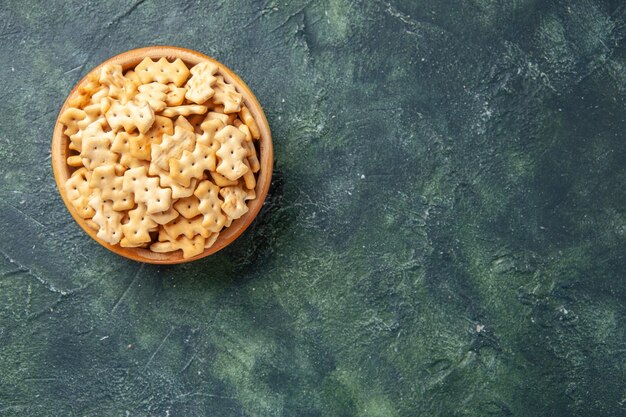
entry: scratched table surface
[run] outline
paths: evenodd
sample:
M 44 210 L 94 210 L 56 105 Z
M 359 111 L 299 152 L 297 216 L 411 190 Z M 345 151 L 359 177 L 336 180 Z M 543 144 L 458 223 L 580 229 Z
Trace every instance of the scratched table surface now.
M 488 0 L 454 1 L 219 1 L 52 1 L 44 2 L 8 0 L 0 5 L 0 416 L 626 416 L 626 101 L 626 9 L 621 1 L 577 0 L 496 2 Z M 99 62 L 125 50 L 148 45 L 175 45 L 195 49 L 221 60 L 248 83 L 264 107 L 273 132 L 276 170 L 267 204 L 249 230 L 233 244 L 214 256 L 186 265 L 169 267 L 138 264 L 114 255 L 87 237 L 71 219 L 56 190 L 50 164 L 50 143 L 57 112 L 74 84 Z

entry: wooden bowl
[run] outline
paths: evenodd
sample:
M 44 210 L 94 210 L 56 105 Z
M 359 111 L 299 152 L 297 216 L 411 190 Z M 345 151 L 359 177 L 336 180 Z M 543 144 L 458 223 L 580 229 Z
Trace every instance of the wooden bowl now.
M 211 61 L 219 66 L 218 72 L 242 94 L 244 103 L 248 108 L 258 125 L 261 135 L 259 142 L 259 159 L 261 168 L 257 175 L 256 199 L 248 201 L 249 211 L 222 231 L 214 244 L 199 255 L 184 260 L 180 250 L 168 253 L 157 253 L 144 248 L 125 248 L 118 245 L 111 245 L 98 238 L 95 231 L 89 227 L 70 202 L 66 194 L 64 184 L 74 170 L 66 164 L 66 160 L 69 155 L 69 139 L 63 132 L 63 126 L 57 119 L 53 133 L 51 155 L 53 170 L 58 189 L 65 204 L 74 219 L 86 233 L 100 244 L 116 254 L 136 261 L 157 264 L 176 264 L 196 260 L 212 254 L 222 249 L 231 243 L 249 226 L 260 210 L 266 197 L 271 181 L 273 165 L 273 150 L 270 129 L 262 108 L 248 86 L 234 73 L 222 64 L 209 57 L 198 52 L 182 48 L 166 46 L 157 46 L 131 50 L 111 58 L 94 68 L 91 73 L 98 71 L 105 64 L 120 64 L 124 71 L 137 65 L 147 56 L 154 60 L 164 57 L 173 60 L 179 57 L 189 67 L 204 61 Z M 67 108 L 69 98 L 75 94 L 79 86 L 86 82 L 87 75 L 73 89 L 60 111 L 59 115 Z

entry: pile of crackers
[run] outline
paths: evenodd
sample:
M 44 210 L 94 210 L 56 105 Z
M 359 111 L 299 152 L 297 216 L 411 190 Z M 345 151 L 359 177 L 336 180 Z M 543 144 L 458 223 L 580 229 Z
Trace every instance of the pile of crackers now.
M 75 170 L 65 184 L 66 195 L 78 213 L 97 234 L 98 238 L 112 245 L 147 248 L 160 253 L 182 250 L 184 259 L 196 256 L 214 244 L 221 230 L 248 212 L 247 201 L 255 199 L 256 180 L 260 167 L 255 144 L 261 138 L 258 126 L 235 86 L 225 80 L 217 65 L 211 62 L 202 62 L 189 68 L 180 58 L 172 62 L 163 57 L 156 61 L 146 58 L 134 68 L 124 72 L 120 65 L 107 64 L 91 74 L 68 101 L 68 108 L 58 117 L 69 140 L 70 155 L 66 163 Z

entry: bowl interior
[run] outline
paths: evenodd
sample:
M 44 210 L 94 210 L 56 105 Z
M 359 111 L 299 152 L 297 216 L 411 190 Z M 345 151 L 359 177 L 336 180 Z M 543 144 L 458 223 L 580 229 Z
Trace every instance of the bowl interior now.
M 57 119 L 53 135 L 51 155 L 54 174 L 58 189 L 67 208 L 72 216 L 85 232 L 103 246 L 117 254 L 136 261 L 160 264 L 174 264 L 192 261 L 215 253 L 235 240 L 251 223 L 261 209 L 270 185 L 273 165 L 273 150 L 269 125 L 261 107 L 256 98 L 244 82 L 224 65 L 205 55 L 188 49 L 162 46 L 164 47 L 150 47 L 132 50 L 113 57 L 102 63 L 90 72 L 100 71 L 101 66 L 109 63 L 121 65 L 124 71 L 134 67 L 146 57 L 154 59 L 165 57 L 169 60 L 181 59 L 190 67 L 203 61 L 211 61 L 219 66 L 218 72 L 242 94 L 244 103 L 249 109 L 259 128 L 261 135 L 258 145 L 259 159 L 261 168 L 258 173 L 255 191 L 257 198 L 248 201 L 248 212 L 221 231 L 217 241 L 202 253 L 188 259 L 184 259 L 180 250 L 168 253 L 158 253 L 142 248 L 124 248 L 118 245 L 111 245 L 98 238 L 95 231 L 88 226 L 85 220 L 78 215 L 65 192 L 64 184 L 74 170 L 66 164 L 66 160 L 70 153 L 69 146 L 69 138 L 63 134 L 63 127 Z M 70 98 L 82 83 L 86 82 L 88 74 L 74 88 L 68 96 Z M 68 105 L 66 100 L 59 114 L 62 114 Z

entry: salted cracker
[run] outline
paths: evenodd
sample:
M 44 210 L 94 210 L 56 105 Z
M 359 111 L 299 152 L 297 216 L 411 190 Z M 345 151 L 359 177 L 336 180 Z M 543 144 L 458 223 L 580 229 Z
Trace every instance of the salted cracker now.
M 70 178 L 64 184 L 66 195 L 80 216 L 85 219 L 93 217 L 95 213 L 94 209 L 88 204 L 90 199 L 93 195 L 93 189 L 88 185 L 91 177 L 91 172 L 84 168 L 80 168 L 73 172 Z
M 212 119 L 203 121 L 201 125 L 202 134 L 196 136 L 196 142 L 209 147 L 215 151 L 217 151 L 221 145 L 220 141 L 215 138 L 215 135 L 226 125 L 220 120 Z
M 118 155 L 110 150 L 111 144 L 115 137 L 113 132 L 105 132 L 96 130 L 93 132 L 85 133 L 82 139 L 81 156 L 85 167 L 93 171 L 97 166 L 108 165 L 114 165 L 118 159 Z
M 216 171 L 232 181 L 236 180 L 248 171 L 248 167 L 244 164 L 243 160 L 247 155 L 247 151 L 242 146 L 245 141 L 245 134 L 233 126 L 226 126 L 214 136 L 221 144 L 220 148 L 216 152 L 219 162 L 216 168 Z
M 68 166 L 73 167 L 81 167 L 83 166 L 82 159 L 80 155 L 72 155 L 68 157 L 66 161 Z
M 91 100 L 94 105 L 99 105 L 101 113 L 104 113 L 109 107 L 112 101 L 109 89 L 108 87 L 103 86 L 93 94 Z
M 84 107 L 84 110 L 86 117 L 76 122 L 78 128 L 77 132 L 69 136 L 70 140 L 69 149 L 81 152 L 82 150 L 82 141 L 83 137 L 99 133 L 104 132 L 104 128 L 108 128 L 108 125 L 102 114 L 100 105 L 96 104 Z
M 203 227 L 202 223 L 203 217 L 201 216 L 194 217 L 193 219 L 188 219 L 183 216 L 179 216 L 171 222 L 164 225 L 163 226 L 168 235 L 175 239 L 182 235 L 183 235 L 191 239 L 196 235 L 200 235 L 205 238 L 210 235 L 209 231 Z
M 157 224 L 147 213 L 147 206 L 143 203 L 139 203 L 136 208 L 128 212 L 128 221 L 122 225 L 122 231 L 127 242 L 133 244 L 149 243 L 152 240 L 149 233 L 151 229 L 157 226 Z
M 223 112 L 227 114 L 232 113 L 236 113 L 241 110 L 242 96 L 236 89 L 234 85 L 230 84 L 224 80 L 223 76 L 219 75 L 216 79 L 214 87 L 215 92 L 213 96 L 213 102 L 217 104 L 221 104 L 225 107 Z
M 204 248 L 207 249 L 211 247 L 216 242 L 218 237 L 219 237 L 219 232 L 215 232 L 217 233 L 213 233 L 207 238 L 205 240 Z
M 118 243 L 122 237 L 121 222 L 123 214 L 113 209 L 111 201 L 103 200 L 100 196 L 96 195 L 90 199 L 89 204 L 95 211 L 95 213 L 92 219 L 99 227 L 97 237 L 106 242 L 113 245 Z
M 86 115 L 84 111 L 77 108 L 69 107 L 60 115 L 58 120 L 62 124 L 66 126 L 64 133 L 68 136 L 74 135 L 79 131 L 78 122 L 85 119 Z
M 250 111 L 245 105 L 242 105 L 239 113 L 239 117 L 245 124 L 249 129 L 253 138 L 258 141 L 261 137 L 260 132 L 258 125 L 255 120 Z
M 150 245 L 150 249 L 152 252 L 159 253 L 166 253 L 173 252 L 179 249 L 176 244 L 175 241 L 167 240 L 169 241 L 159 241 L 155 242 Z
M 99 74 L 94 72 L 88 74 L 86 78 L 78 87 L 74 94 L 69 98 L 68 103 L 68 107 L 74 107 L 82 109 L 90 103 L 91 97 L 96 90 L 100 87 L 99 78 Z
M 209 174 L 214 183 L 220 187 L 233 186 L 238 184 L 238 180 L 233 180 L 235 181 L 230 180 L 217 172 L 213 171 L 209 171 Z
M 167 93 L 169 90 L 169 86 L 156 82 L 151 83 L 138 86 L 139 93 L 134 97 L 134 101 L 140 106 L 147 104 L 152 108 L 154 112 L 158 112 L 164 109 L 166 106 Z
M 177 241 L 177 245 L 179 249 L 183 251 L 183 258 L 186 259 L 196 256 L 200 254 L 204 251 L 205 243 L 205 237 L 200 235 L 196 235 L 191 239 L 186 238 L 185 236 L 181 236 Z
M 191 76 L 186 85 L 187 91 L 185 95 L 186 99 L 197 104 L 201 104 L 205 102 L 214 95 L 215 92 L 212 87 L 216 81 L 216 77 L 213 75 L 218 71 L 218 66 L 211 62 L 201 62 L 190 69 Z
M 132 100 L 136 96 L 139 91 L 138 88 L 142 84 L 137 74 L 133 70 L 129 70 L 124 74 L 123 87 L 123 92 L 120 98 L 120 103 L 124 104 Z
M 222 188 L 219 193 L 223 197 L 224 201 L 221 205 L 222 211 L 230 218 L 234 220 L 239 218 L 249 210 L 245 202 L 248 196 L 247 192 L 239 186 L 231 186 Z
M 161 115 L 168 117 L 184 116 L 188 116 L 192 114 L 203 114 L 207 112 L 207 107 L 202 105 L 182 105 L 178 106 L 168 107 L 161 111 Z
M 104 110 L 110 108 L 108 100 L 107 102 L 101 103 L 102 102 L 94 103 L 84 107 L 84 111 L 86 116 L 85 118 L 77 122 L 77 125 L 80 133 L 91 128 L 96 124 L 100 124 L 100 127 L 104 128 L 109 126 L 104 116 Z
M 151 157 L 151 143 L 148 137 L 142 133 L 138 135 L 134 135 L 129 138 L 129 151 L 131 156 L 137 159 L 141 160 L 150 161 Z
M 160 173 L 160 182 L 164 184 L 168 182 L 168 186 L 172 191 L 172 199 L 178 199 L 187 197 L 193 194 L 198 180 L 192 177 L 189 187 L 185 187 L 180 184 L 169 177 L 169 174 L 165 173 L 164 175 Z
M 132 102 L 122 104 L 119 102 L 114 102 L 105 114 L 106 119 L 111 128 L 115 129 L 124 128 L 125 131 L 130 132 L 134 131 L 136 129 L 141 133 L 146 133 L 152 125 L 155 119 L 154 111 L 152 109 L 148 104 L 138 105 Z
M 166 102 L 167 107 L 173 107 L 182 105 L 185 100 L 185 96 L 187 89 L 183 87 L 177 87 L 174 83 L 168 84 L 169 90 L 167 93 Z
M 168 171 L 162 170 L 157 166 L 155 164 L 151 164 L 149 168 L 149 174 L 153 176 L 159 176 L 159 182 L 161 187 L 169 187 L 172 191 L 172 200 L 174 200 L 187 197 L 193 194 L 198 180 L 192 177 L 189 187 L 185 187 L 179 184 L 178 182 L 171 178 Z
M 251 142 L 252 140 L 252 136 L 249 129 L 240 119 L 236 119 L 232 126 L 236 127 L 244 133 L 246 137 L 246 142 Z
M 169 161 L 173 158 L 180 158 L 184 150 L 192 151 L 195 146 L 195 134 L 185 129 L 178 127 L 176 127 L 173 135 L 163 134 L 161 144 L 153 144 L 151 148 L 151 172 L 157 172 L 156 169 L 152 170 L 152 165 L 154 165 L 162 170 L 169 172 Z
M 226 221 L 226 217 L 223 213 L 221 207 L 222 202 L 219 197 L 220 188 L 210 181 L 206 180 L 200 182 L 193 194 L 199 199 L 198 210 L 203 216 L 202 225 L 210 232 L 215 233 L 220 231 L 223 227 Z
M 163 212 L 153 213 L 149 215 L 152 220 L 157 224 L 162 225 L 170 222 L 180 215 L 179 214 L 172 205 L 171 207 L 164 211 Z
M 177 200 L 173 205 L 176 211 L 188 219 L 191 219 L 203 213 L 199 211 L 200 200 L 194 195 L 191 196 Z
M 246 197 L 243 199 L 246 200 L 252 200 L 256 198 L 256 193 L 255 189 L 249 189 L 244 191 L 246 192 Z
M 111 150 L 119 155 L 119 163 L 127 168 L 134 168 L 141 165 L 138 159 L 132 156 L 130 152 L 130 140 L 133 135 L 124 131 L 120 131 L 116 133 L 111 145 Z
M 257 157 L 256 149 L 253 143 L 251 142 L 245 142 L 244 145 L 247 151 L 247 158 L 249 166 L 253 173 L 257 173 L 260 169 L 260 163 Z
M 195 134 L 202 134 L 201 124 L 203 123 L 205 119 L 205 115 L 201 115 L 199 114 L 197 115 L 192 115 L 187 118 L 187 119 L 194 129 Z
M 243 160 L 244 164 L 248 167 L 248 170 L 244 173 L 243 177 L 245 188 L 250 189 L 254 189 L 256 185 L 256 179 L 253 172 L 252 171 L 249 164 L 248 159 Z
M 182 250 L 184 259 L 188 259 L 202 253 L 205 247 L 205 237 L 197 235 L 191 239 L 185 236 L 182 236 L 177 239 L 168 241 L 161 241 L 153 243 L 150 247 L 151 250 L 158 253 L 166 253 L 178 250 Z
M 148 138 L 152 144 L 159 144 L 162 142 L 162 138 L 163 134 L 173 135 L 174 131 L 173 123 L 171 119 L 163 116 L 155 115 L 155 120 L 149 130 L 145 134 Z
M 100 70 L 99 79 L 100 84 L 107 87 L 108 93 L 107 95 L 112 98 L 118 99 L 122 97 L 124 92 L 124 83 L 125 81 L 121 65 L 117 64 L 110 64 L 110 63 L 102 66 Z
M 211 171 L 216 169 L 216 157 L 215 151 L 208 147 L 198 143 L 197 142 L 193 152 L 185 151 L 179 159 L 173 158 L 169 159 L 170 177 L 183 186 L 188 187 L 192 178 L 200 178 L 205 170 Z
M 106 165 L 97 167 L 93 171 L 89 183 L 90 187 L 98 190 L 102 200 L 111 200 L 113 210 L 118 211 L 124 211 L 133 208 L 135 203 L 131 193 L 123 189 L 123 177 L 117 176 L 113 165 Z
M 208 112 L 205 118 L 205 120 L 220 120 L 224 125 L 228 125 L 231 124 L 231 120 L 229 116 L 221 112 L 211 111 L 209 112 Z
M 181 87 L 187 80 L 189 76 L 189 70 L 181 59 L 177 59 L 171 63 L 164 57 L 161 58 L 156 62 L 147 56 L 142 62 L 135 67 L 135 71 L 144 85 L 155 81 L 164 84 L 172 83 L 179 87 Z
M 182 128 L 191 132 L 195 132 L 195 128 L 194 127 L 185 116 L 178 116 L 175 121 L 174 124 L 174 128 L 178 127 Z
M 134 200 L 139 203 L 145 203 L 147 207 L 147 214 L 162 212 L 168 209 L 171 205 L 171 189 L 159 187 L 159 178 L 148 177 L 146 168 L 142 166 L 137 168 L 130 169 L 125 172 L 122 185 L 125 192 L 132 192 L 134 196 Z

